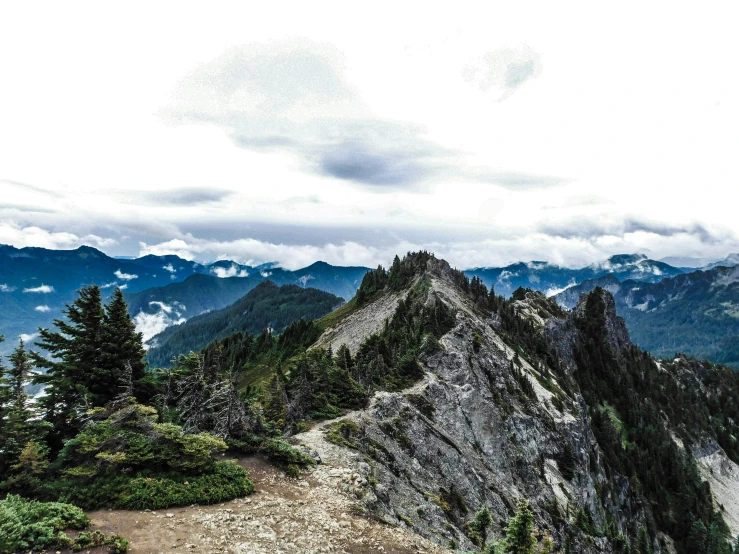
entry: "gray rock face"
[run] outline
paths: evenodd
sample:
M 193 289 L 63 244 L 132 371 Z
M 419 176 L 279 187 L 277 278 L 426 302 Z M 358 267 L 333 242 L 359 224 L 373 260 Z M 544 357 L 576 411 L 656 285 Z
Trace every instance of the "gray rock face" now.
M 443 545 L 457 545 L 463 550 L 478 550 L 464 527 L 483 506 L 490 510 L 493 521 L 488 537 L 499 539 L 521 496 L 529 500 L 540 531 L 548 530 L 561 548 L 567 528 L 573 533 L 573 552 L 592 553 L 613 551 L 607 539 L 584 535 L 572 529 L 566 516 L 584 508 L 601 529 L 610 518 L 622 533 L 645 520 L 645 511 L 630 490 L 628 482 L 617 475 L 607 477 L 601 462 L 601 454 L 589 425 L 587 408 L 581 397 L 569 398 L 551 372 L 542 368 L 534 369 L 503 340 L 489 320 L 447 280 L 443 266 L 431 270 L 431 292 L 456 311 L 456 326 L 440 339 L 443 350 L 422 360 L 426 376 L 412 388 L 398 393 L 377 392 L 367 409 L 351 415 L 361 429 L 355 441 L 367 464 L 362 467 L 369 484 L 362 500 L 371 513 L 397 525 L 408 526 L 421 535 Z M 568 320 L 540 321 L 561 353 L 566 367 L 571 356 L 578 332 L 572 316 Z M 605 315 L 615 347 L 628 344 L 628 336 L 610 295 L 604 295 Z M 601 500 L 600 489 L 606 486 L 615 493 L 608 502 Z

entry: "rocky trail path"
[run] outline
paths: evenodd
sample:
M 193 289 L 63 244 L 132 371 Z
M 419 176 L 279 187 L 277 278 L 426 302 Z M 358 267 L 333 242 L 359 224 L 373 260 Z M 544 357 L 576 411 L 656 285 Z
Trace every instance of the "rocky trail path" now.
M 176 552 L 246 554 L 283 554 L 306 553 L 367 554 L 381 552 L 389 554 L 444 553 L 448 551 L 416 535 L 409 529 L 393 527 L 362 515 L 356 500 L 367 483 L 362 476 L 362 462 L 356 453 L 329 443 L 323 437 L 326 422 L 295 438 L 319 454 L 323 462 L 299 479 L 292 479 L 257 455 L 240 459 L 239 463 L 248 470 L 255 485 L 255 493 L 249 497 L 211 506 L 197 506 L 145 512 L 113 510 L 89 513 L 95 528 L 108 533 L 117 533 L 130 539 L 130 554 L 155 554 Z

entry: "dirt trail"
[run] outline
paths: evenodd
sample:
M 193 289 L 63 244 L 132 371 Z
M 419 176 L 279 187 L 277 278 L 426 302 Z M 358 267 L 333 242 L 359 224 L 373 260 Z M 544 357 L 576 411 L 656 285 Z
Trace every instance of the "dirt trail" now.
M 92 512 L 90 516 L 95 528 L 127 537 L 131 542 L 130 554 L 153 554 L 177 552 L 245 554 L 341 553 L 350 554 L 367 554 L 381 552 L 392 554 L 430 553 L 439 554 L 449 552 L 405 529 L 392 527 L 358 514 L 356 495 L 362 479 L 355 471 L 356 454 L 322 441 L 322 430 L 316 428 L 308 433 L 306 443 L 321 454 L 323 462 L 301 480 L 291 479 L 259 457 L 244 458 L 238 462 L 246 468 L 255 484 L 256 492 L 249 497 L 214 506 L 176 508 L 152 512 L 124 511 L 117 510 Z

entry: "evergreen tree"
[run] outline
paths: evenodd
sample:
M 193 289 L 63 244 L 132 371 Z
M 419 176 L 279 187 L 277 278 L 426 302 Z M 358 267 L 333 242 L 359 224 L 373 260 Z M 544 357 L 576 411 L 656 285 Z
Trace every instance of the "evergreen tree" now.
M 141 401 L 141 387 L 137 386 L 146 375 L 146 367 L 144 359 L 146 353 L 143 346 L 141 333 L 136 332 L 135 326 L 129 314 L 128 308 L 121 291 L 118 287 L 114 292 L 110 302 L 106 305 L 102 328 L 101 337 L 103 349 L 101 359 L 103 371 L 100 380 L 93 384 L 92 391 L 102 404 L 106 403 L 118 394 L 119 390 L 110 388 L 111 383 L 119 383 L 127 374 L 127 364 L 129 364 L 131 373 L 130 378 L 134 384 L 134 395 Z
M 81 429 L 81 415 L 90 407 L 103 405 L 116 391 L 118 383 L 104 380 L 108 374 L 103 365 L 102 331 L 105 314 L 99 287 L 92 284 L 79 290 L 77 299 L 64 310 L 67 321 L 56 319 L 53 324 L 60 330 L 39 329 L 40 340 L 37 345 L 50 353 L 49 359 L 33 351 L 31 355 L 36 366 L 47 370 L 45 374 L 34 375 L 33 383 L 45 385 L 45 394 L 39 402 L 45 412 L 45 419 L 52 424 L 54 429 L 50 439 L 52 449 L 60 449 L 64 440 L 73 436 Z M 99 396 L 95 396 L 93 391 L 99 392 Z
M 645 527 L 640 526 L 638 530 L 636 551 L 640 554 L 652 554 L 652 551 L 650 543 L 649 535 Z M 703 552 L 703 550 L 699 550 L 698 552 Z
M 7 434 L 7 415 L 10 409 L 12 398 L 11 386 L 5 374 L 6 370 L 0 360 L 0 476 L 7 470 L 7 463 L 3 454 L 6 448 L 5 445 Z M 4 342 L 4 337 L 0 334 L 0 343 Z
M 518 504 L 516 515 L 510 520 L 505 532 L 505 543 L 504 552 L 507 554 L 534 554 L 537 541 L 533 534 L 534 526 L 534 516 L 530 508 L 528 503 L 525 499 L 521 499 Z
M 0 360 L 0 436 L 2 436 L 3 428 L 3 424 L 5 417 L 5 413 L 8 408 L 12 398 L 11 387 L 5 375 L 5 368 Z M 0 343 L 4 342 L 4 337 L 0 334 Z
M 701 520 L 695 520 L 692 525 L 687 540 L 687 546 L 690 552 L 705 552 L 706 550 L 708 539 L 708 531 Z
M 7 372 L 7 381 L 9 385 L 12 399 L 11 400 L 13 408 L 25 411 L 28 397 L 25 391 L 25 387 L 29 382 L 31 377 L 33 366 L 31 358 L 25 347 L 24 341 L 21 338 L 18 346 L 9 357 L 11 364 L 11 368 Z
M 29 355 L 25 348 L 24 342 L 20 340 L 19 345 L 9 357 L 11 364 L 10 369 L 0 368 L 4 373 L 1 386 L 3 390 L 0 395 L 4 400 L 3 428 L 0 433 L 0 475 L 11 477 L 20 470 L 25 469 L 17 464 L 24 450 L 32 442 L 41 440 L 47 430 L 47 426 L 37 421 L 29 404 L 29 396 L 25 391 L 25 386 L 29 383 L 33 366 Z

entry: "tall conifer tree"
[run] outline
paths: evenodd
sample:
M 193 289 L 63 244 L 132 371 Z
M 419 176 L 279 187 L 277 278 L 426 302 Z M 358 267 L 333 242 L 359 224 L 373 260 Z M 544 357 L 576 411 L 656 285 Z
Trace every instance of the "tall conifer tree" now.
M 144 361 L 145 351 L 143 347 L 142 334 L 137 332 L 134 324 L 129 314 L 128 308 L 121 291 L 118 287 L 114 292 L 110 301 L 105 307 L 105 315 L 103 320 L 101 337 L 102 345 L 102 355 L 101 360 L 103 371 L 100 382 L 95 384 L 101 386 L 102 390 L 94 390 L 102 402 L 106 402 L 119 394 L 124 378 L 128 378 L 126 365 L 130 363 L 131 371 L 130 377 L 134 384 L 134 393 L 138 392 L 137 383 L 145 376 L 146 366 Z
M 31 353 L 35 366 L 47 369 L 46 373 L 34 377 L 34 383 L 45 385 L 45 394 L 39 402 L 46 413 L 45 419 L 54 425 L 54 431 L 51 438 L 52 447 L 60 448 L 64 439 L 74 436 L 81 426 L 81 417 L 85 410 L 104 403 L 110 395 L 114 395 L 117 384 L 107 381 L 107 392 L 101 384 L 103 375 L 107 373 L 103 365 L 102 331 L 105 313 L 103 307 L 99 286 L 93 285 L 80 289 L 78 298 L 64 310 L 67 321 L 56 319 L 53 324 L 60 330 L 39 329 L 40 340 L 37 345 L 50 353 L 49 359 L 35 352 Z
M 521 499 L 518 504 L 516 514 L 510 521 L 505 532 L 504 552 L 507 554 L 533 554 L 537 541 L 533 534 L 534 526 L 534 516 L 530 508 L 528 503 L 525 499 Z
M 0 371 L 4 373 L 2 381 L 0 395 L 4 400 L 4 426 L 0 433 L 0 475 L 9 475 L 11 470 L 17 462 L 22 452 L 29 442 L 41 440 L 46 433 L 48 424 L 43 424 L 35 420 L 33 411 L 29 403 L 30 396 L 24 391 L 31 378 L 33 367 L 30 354 L 26 351 L 24 341 L 20 340 L 18 346 L 9 357 L 11 364 L 9 368 L 0 367 Z

